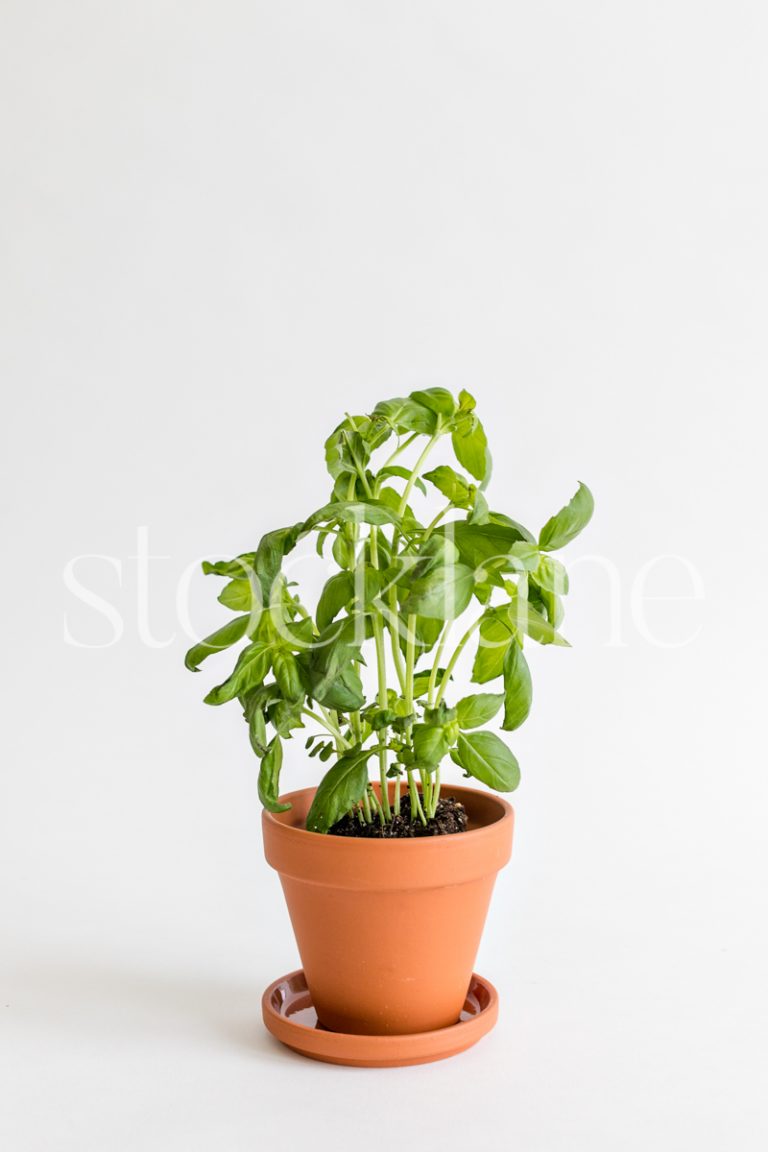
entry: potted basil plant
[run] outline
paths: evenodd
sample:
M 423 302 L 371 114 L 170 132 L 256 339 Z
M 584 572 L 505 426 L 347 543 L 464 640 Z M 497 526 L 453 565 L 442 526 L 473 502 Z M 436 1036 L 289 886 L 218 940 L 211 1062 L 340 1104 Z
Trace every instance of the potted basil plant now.
M 585 484 L 537 535 L 487 502 L 492 459 L 472 395 L 432 388 L 379 403 L 369 415 L 345 417 L 324 443 L 332 487 L 326 504 L 290 526 L 266 533 L 255 549 L 228 560 L 203 563 L 203 571 L 226 580 L 218 598 L 234 617 L 187 653 L 186 666 L 196 672 L 205 659 L 241 644 L 234 668 L 204 699 L 210 706 L 238 702 L 258 761 L 266 857 L 280 874 L 304 969 L 286 984 L 278 982 L 265 995 L 265 1019 L 277 1036 L 306 1054 L 343 1063 L 395 1064 L 435 1058 L 473 1043 L 496 1011 L 490 992 L 467 1009 L 472 970 L 495 877 L 511 853 L 513 811 L 499 795 L 518 787 L 520 767 L 505 738 L 488 725 L 510 734 L 524 722 L 531 708 L 532 685 L 525 644 L 568 646 L 560 631 L 568 574 L 554 553 L 574 539 L 592 517 L 593 499 Z M 303 537 L 334 567 L 315 606 L 306 605 L 289 577 L 287 557 Z M 280 780 L 285 744 L 299 737 L 319 768 L 317 787 L 282 795 Z M 444 784 L 440 771 L 447 760 L 489 790 Z M 314 1029 L 289 1018 L 292 1001 L 312 1006 L 319 1025 Z M 470 656 L 474 691 L 460 684 L 458 672 Z M 449 444 L 452 463 L 429 460 Z M 439 497 L 439 508 L 422 511 L 430 494 Z

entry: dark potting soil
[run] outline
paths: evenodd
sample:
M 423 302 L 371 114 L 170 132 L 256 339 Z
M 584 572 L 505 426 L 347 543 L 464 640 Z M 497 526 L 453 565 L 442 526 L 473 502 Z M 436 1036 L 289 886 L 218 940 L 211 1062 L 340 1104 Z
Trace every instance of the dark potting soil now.
M 406 794 L 401 800 L 399 814 L 390 822 L 383 826 L 377 816 L 370 825 L 361 823 L 357 817 L 348 813 L 328 830 L 331 835 L 362 838 L 410 838 L 451 834 L 466 831 L 468 823 L 467 813 L 462 803 L 450 796 L 439 799 L 435 816 L 424 826 L 417 816 L 414 820 L 411 815 L 410 797 Z

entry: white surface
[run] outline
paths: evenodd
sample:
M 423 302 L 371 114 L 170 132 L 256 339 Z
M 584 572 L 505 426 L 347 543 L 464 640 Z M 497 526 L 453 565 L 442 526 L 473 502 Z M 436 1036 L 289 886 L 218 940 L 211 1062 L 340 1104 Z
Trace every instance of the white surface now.
M 63 4 L 5 0 L 0 41 L 2 296 L 3 703 L 1 840 L 0 1144 L 11 1152 L 208 1152 L 336 1146 L 337 1133 L 373 1149 L 521 1148 L 528 1152 L 760 1151 L 766 1146 L 765 707 L 765 408 L 767 271 L 766 10 L 762 3 L 201 3 Z M 321 438 L 345 408 L 364 410 L 381 397 L 436 382 L 475 391 L 495 452 L 494 502 L 538 528 L 584 478 L 597 494 L 596 519 L 570 556 L 604 556 L 616 583 L 594 562 L 576 565 L 565 630 L 574 650 L 534 652 L 535 711 L 513 743 L 523 766 L 514 861 L 500 881 L 478 964 L 503 995 L 500 1025 L 477 1049 L 447 1064 L 383 1072 L 336 1069 L 303 1061 L 272 1044 L 259 1023 L 260 989 L 296 961 L 277 881 L 261 860 L 254 764 L 238 714 L 198 703 L 210 675 L 189 677 L 174 594 L 190 561 L 247 547 L 266 529 L 299 519 L 325 495 Z M 84 552 L 117 559 L 80 561 L 79 577 L 118 608 L 125 632 L 111 647 L 72 647 L 111 641 L 112 625 L 64 587 L 64 565 Z M 149 635 L 138 628 L 137 528 L 150 530 Z M 703 598 L 632 605 L 642 567 L 670 552 L 686 559 L 652 566 L 647 592 Z M 194 624 L 201 630 L 221 619 L 208 585 L 193 579 Z M 311 779 L 294 749 L 285 784 Z

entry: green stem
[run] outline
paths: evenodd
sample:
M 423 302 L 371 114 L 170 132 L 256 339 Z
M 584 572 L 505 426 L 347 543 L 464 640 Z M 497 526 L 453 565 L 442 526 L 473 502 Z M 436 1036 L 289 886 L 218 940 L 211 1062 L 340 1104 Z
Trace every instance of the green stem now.
M 350 747 L 338 727 L 329 720 L 307 708 L 302 708 L 302 714 L 314 720 L 329 732 L 335 739 L 337 743 L 337 749 L 345 750 Z
M 438 764 L 435 771 L 432 793 L 432 801 L 430 814 L 431 818 L 435 817 L 440 796 L 440 791 L 441 787 L 440 780 L 440 765 Z
M 451 631 L 452 621 L 447 621 L 445 624 L 439 640 L 433 665 L 430 674 L 428 686 L 428 703 L 431 708 L 433 703 L 437 675 L 447 639 Z
M 426 826 L 427 820 L 420 801 L 417 788 L 414 777 L 413 771 L 409 770 L 407 772 L 411 805 L 411 819 L 416 815 L 422 824 Z
M 384 809 L 378 797 L 369 783 L 368 790 L 368 795 L 373 808 L 379 817 L 382 826 L 387 823 L 388 818 L 385 813 Z
M 433 519 L 428 526 L 422 538 L 422 543 L 429 539 L 434 529 L 445 515 L 453 508 L 453 504 L 450 501 Z
M 424 805 L 425 815 L 429 816 L 431 804 L 431 783 L 428 771 L 422 770 L 420 774 L 422 789 L 422 795 L 424 799 Z
M 372 496 L 372 492 L 366 476 L 364 467 L 361 464 L 353 450 L 348 436 L 344 435 L 358 475 L 363 485 L 364 491 L 370 499 Z
M 412 714 L 414 705 L 413 690 L 415 655 L 415 640 L 416 614 L 408 614 L 407 619 L 406 651 L 405 690 L 405 697 L 407 714 Z
M 412 614 L 407 617 L 406 654 L 406 674 L 405 697 L 407 713 L 412 715 L 414 707 L 413 690 L 415 655 L 415 633 L 416 615 Z M 422 809 L 412 771 L 408 770 L 408 777 L 411 801 L 411 812 L 412 818 L 415 812 L 423 824 L 426 824 L 426 818 Z M 412 723 L 407 728 L 407 738 L 411 738 Z
M 417 461 L 407 482 L 398 507 L 398 516 L 402 517 L 407 506 L 410 495 L 423 465 L 440 437 L 442 433 L 440 421 L 438 421 L 437 429 L 428 442 Z
M 404 441 L 398 444 L 398 446 L 386 461 L 382 467 L 385 468 L 391 465 L 401 454 L 404 451 L 417 439 L 420 433 L 414 432 Z
M 385 651 L 382 621 L 379 613 L 375 608 L 371 616 L 377 660 L 378 694 L 379 707 L 385 710 L 388 704 L 388 696 Z M 388 794 L 387 761 L 387 729 L 380 729 L 378 735 L 379 747 L 378 751 L 381 792 L 381 801 L 387 822 L 391 817 L 391 812 Z M 374 569 L 379 569 L 377 528 L 373 525 L 370 530 L 369 547 L 371 564 Z
M 362 801 L 364 814 L 366 821 L 369 825 L 372 821 L 372 814 L 370 802 L 367 790 L 363 795 Z
M 405 694 L 406 673 L 399 641 L 399 628 L 400 618 L 397 606 L 396 588 L 393 586 L 389 591 L 389 604 L 390 616 L 388 622 L 388 627 L 390 634 L 393 659 L 401 693 Z
M 449 681 L 456 664 L 461 654 L 469 640 L 482 621 L 482 616 L 477 618 L 467 630 L 457 646 L 447 666 L 440 685 L 435 701 L 435 707 L 438 707 L 442 700 Z

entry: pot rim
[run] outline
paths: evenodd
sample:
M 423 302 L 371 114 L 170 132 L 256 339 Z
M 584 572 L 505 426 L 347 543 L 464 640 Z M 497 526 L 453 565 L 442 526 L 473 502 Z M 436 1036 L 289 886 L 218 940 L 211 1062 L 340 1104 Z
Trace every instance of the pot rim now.
M 284 800 L 295 801 L 298 812 L 273 814 L 264 809 L 262 816 L 263 841 L 267 862 L 280 873 L 284 883 L 287 877 L 308 884 L 369 891 L 433 888 L 468 882 L 495 874 L 508 862 L 511 851 L 514 823 L 514 808 L 494 793 L 456 785 L 450 791 L 468 804 L 470 817 L 482 825 L 457 834 L 404 838 L 383 839 L 333 836 L 308 830 L 290 823 L 291 819 L 301 819 L 308 809 L 315 787 L 302 789 L 286 794 Z
M 290 824 L 279 816 L 289 816 L 290 812 L 277 814 L 263 808 L 263 820 L 279 827 L 281 835 L 302 838 L 308 836 L 337 846 L 344 851 L 351 851 L 354 845 L 369 847 L 373 845 L 388 845 L 391 851 L 395 847 L 411 851 L 430 846 L 432 852 L 439 845 L 444 845 L 446 849 L 449 842 L 459 840 L 465 842 L 498 834 L 502 827 L 514 821 L 514 807 L 496 792 L 460 785 L 443 784 L 443 791 L 457 791 L 461 800 L 462 795 L 479 796 L 490 803 L 497 805 L 501 812 L 499 817 L 479 827 L 448 835 L 421 837 L 398 837 L 388 838 L 333 836 Z M 281 803 L 292 803 L 299 798 L 316 791 L 316 785 L 282 794 L 279 799 Z M 380 792 L 380 783 L 372 782 L 375 790 Z

